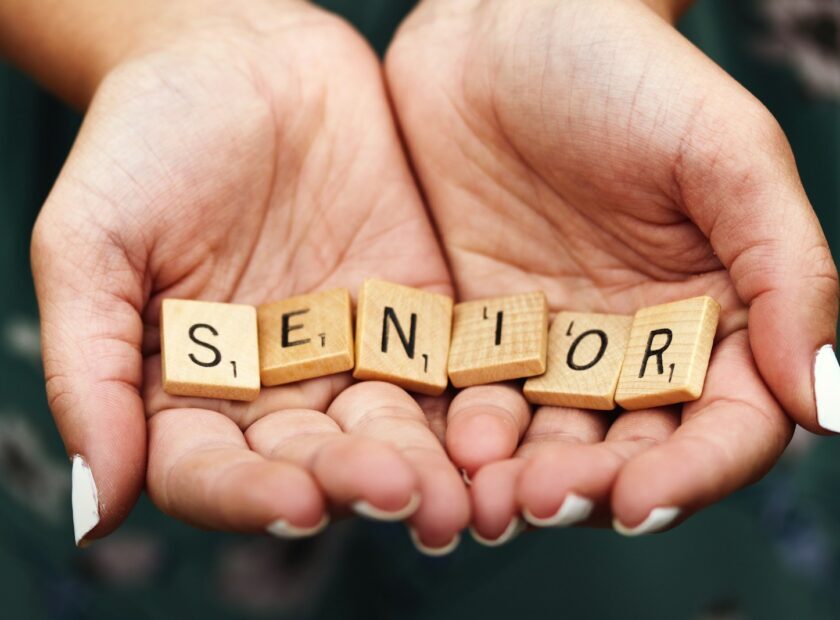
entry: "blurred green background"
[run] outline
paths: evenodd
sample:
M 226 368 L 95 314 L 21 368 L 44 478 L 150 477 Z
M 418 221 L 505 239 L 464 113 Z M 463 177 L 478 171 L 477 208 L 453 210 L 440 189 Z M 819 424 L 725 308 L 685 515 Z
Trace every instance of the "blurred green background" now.
M 46 406 L 39 356 L 36 304 L 28 265 L 28 233 L 71 144 L 81 118 L 11 68 L 0 64 L 0 280 L 4 289 L 0 310 L 0 618 L 406 618 L 523 617 L 709 619 L 839 618 L 840 614 L 840 461 L 838 440 L 798 435 L 782 460 L 765 480 L 694 517 L 672 533 L 631 541 L 608 531 L 541 531 L 524 536 L 502 549 L 485 549 L 468 540 L 450 557 L 432 560 L 415 553 L 402 526 L 356 522 L 339 523 L 314 540 L 295 543 L 197 531 L 163 516 L 144 498 L 120 531 L 82 551 L 73 547 L 69 495 L 69 465 Z M 837 0 L 701 0 L 680 25 L 685 34 L 763 101 L 779 119 L 792 143 L 806 189 L 838 256 L 840 246 L 840 4 Z M 330 0 L 321 3 L 351 19 L 381 52 L 412 2 L 400 0 Z

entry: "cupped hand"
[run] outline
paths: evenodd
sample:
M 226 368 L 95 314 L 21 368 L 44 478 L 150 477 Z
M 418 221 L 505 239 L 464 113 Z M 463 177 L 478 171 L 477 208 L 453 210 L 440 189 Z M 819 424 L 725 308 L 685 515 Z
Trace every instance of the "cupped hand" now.
M 387 75 L 407 144 L 449 259 L 460 300 L 540 289 L 547 293 L 551 309 L 630 314 L 641 307 L 698 295 L 712 295 L 724 308 L 702 398 L 682 406 L 609 415 L 601 412 L 541 407 L 532 415 L 517 385 L 477 387 L 460 392 L 449 409 L 446 442 L 451 457 L 473 477 L 474 526 L 480 537 L 499 542 L 515 532 L 520 512 L 534 525 L 613 522 L 620 531 L 633 534 L 663 529 L 763 475 L 779 457 L 790 438 L 794 421 L 813 431 L 838 427 L 839 402 L 817 414 L 812 373 L 817 350 L 835 342 L 838 290 L 836 269 L 822 232 L 801 185 L 786 138 L 767 110 L 648 6 L 635 0 L 530 0 L 522 2 L 426 0 L 404 24 L 386 58 Z
M 123 520 L 144 484 L 160 509 L 201 527 L 273 533 L 294 538 L 322 528 L 330 505 L 385 519 L 408 518 L 419 542 L 429 548 L 444 548 L 469 521 L 469 500 L 460 477 L 440 444 L 445 402 L 425 398 L 423 408 L 403 390 L 383 383 L 353 383 L 347 374 L 266 389 L 250 404 L 168 396 L 161 389 L 158 322 L 162 299 L 169 297 L 255 304 L 335 286 L 355 290 L 364 278 L 374 276 L 452 295 L 447 269 L 403 154 L 389 108 L 378 61 L 359 36 L 340 20 L 299 1 L 200 5 L 169 30 L 158 24 L 154 41 L 137 48 L 108 73 L 93 98 L 77 140 L 35 227 L 32 256 L 42 319 L 44 361 L 50 405 L 69 454 L 81 456 L 74 465 L 92 473 L 93 487 L 74 477 L 74 498 L 84 510 L 95 487 L 98 514 L 75 514 L 77 539 L 103 537 Z

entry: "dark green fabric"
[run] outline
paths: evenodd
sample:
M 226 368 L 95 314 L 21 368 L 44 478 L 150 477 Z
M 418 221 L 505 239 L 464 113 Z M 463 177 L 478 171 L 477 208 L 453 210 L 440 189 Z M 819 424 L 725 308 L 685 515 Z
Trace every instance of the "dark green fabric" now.
M 28 265 L 29 234 L 36 214 L 71 144 L 80 119 L 15 71 L 0 66 L 0 270 L 4 292 L 0 307 L 0 596 L 3 618 L 293 618 L 512 618 L 536 616 L 583 618 L 840 618 L 840 592 L 836 587 L 840 554 L 840 463 L 837 440 L 800 441 L 766 479 L 664 535 L 631 542 L 607 531 L 540 531 L 498 550 L 481 548 L 467 539 L 453 556 L 436 560 L 420 556 L 412 548 L 402 526 L 347 522 L 337 525 L 313 541 L 291 544 L 266 539 L 201 532 L 164 517 L 145 498 L 118 533 L 80 552 L 72 544 L 68 464 L 47 409 L 38 354 L 36 305 Z M 791 24 L 770 20 L 767 3 L 705 0 L 684 19 L 682 29 L 699 46 L 769 106 L 790 137 L 807 191 L 837 254 L 840 250 L 840 175 L 840 97 L 824 92 L 791 64 L 793 54 L 772 54 L 772 44 Z M 328 0 L 321 4 L 350 18 L 381 53 L 411 2 L 392 0 Z M 819 35 L 832 24 L 809 23 L 793 31 Z M 786 0 L 792 7 L 811 3 Z

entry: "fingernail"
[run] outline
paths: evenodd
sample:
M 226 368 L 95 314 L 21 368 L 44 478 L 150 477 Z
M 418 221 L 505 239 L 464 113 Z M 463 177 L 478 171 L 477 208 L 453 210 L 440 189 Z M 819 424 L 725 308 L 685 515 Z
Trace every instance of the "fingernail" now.
M 78 547 L 86 546 L 89 542 L 82 539 L 99 523 L 98 491 L 90 468 L 84 458 L 77 454 L 72 457 L 71 496 L 75 542 Z
M 573 493 L 569 493 L 559 508 L 554 514 L 547 517 L 538 517 L 534 515 L 526 508 L 523 509 L 523 515 L 527 522 L 537 527 L 562 527 L 569 526 L 582 521 L 588 518 L 594 508 L 594 504 L 591 500 Z
M 325 514 L 319 523 L 311 527 L 301 527 L 293 525 L 284 519 L 278 519 L 269 524 L 266 528 L 267 533 L 278 538 L 287 539 L 298 539 L 313 536 L 319 533 L 325 529 L 329 523 L 329 516 Z
M 840 365 L 831 345 L 825 345 L 817 352 L 814 369 L 814 385 L 818 422 L 820 426 L 829 431 L 840 432 Z
M 463 480 L 466 486 L 471 486 L 472 482 L 470 477 L 466 470 L 462 468 L 460 471 Z
M 365 500 L 358 500 L 352 504 L 352 508 L 357 514 L 374 520 L 390 522 L 404 520 L 413 514 L 419 506 L 421 499 L 420 493 L 415 492 L 411 496 L 408 502 L 403 508 L 393 511 L 387 511 L 377 507 Z
M 442 547 L 430 547 L 424 544 L 420 539 L 416 531 L 413 527 L 409 527 L 409 532 L 411 540 L 418 551 L 425 555 L 433 557 L 439 557 L 447 555 L 454 551 L 458 546 L 460 542 L 460 534 L 456 533 L 452 540 L 449 543 Z
M 505 530 L 497 539 L 489 539 L 482 536 L 478 533 L 474 527 L 469 528 L 470 533 L 476 542 L 487 547 L 495 547 L 503 545 L 509 542 L 518 536 L 525 529 L 525 525 L 523 521 L 517 517 L 514 517 Z
M 658 507 L 653 509 L 644 521 L 635 527 L 629 527 L 622 524 L 617 518 L 613 520 L 613 527 L 619 533 L 625 536 L 637 536 L 652 533 L 659 531 L 667 526 L 678 517 L 681 511 L 678 507 Z

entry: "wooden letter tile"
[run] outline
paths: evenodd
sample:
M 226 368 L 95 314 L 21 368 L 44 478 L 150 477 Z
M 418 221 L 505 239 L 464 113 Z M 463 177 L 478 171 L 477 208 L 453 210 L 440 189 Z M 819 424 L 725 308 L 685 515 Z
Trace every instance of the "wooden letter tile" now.
M 358 297 L 356 332 L 356 366 L 354 377 L 358 379 L 384 380 L 423 394 L 439 395 L 447 388 L 446 372 L 452 316 L 452 300 L 448 297 L 378 280 L 369 280 L 364 283 Z
M 463 387 L 543 374 L 546 368 L 548 310 L 545 296 L 541 291 L 519 295 L 460 303 L 455 306 L 453 322 L 452 342 L 449 358 L 448 373 L 454 386 Z
M 262 305 L 258 309 L 258 323 L 261 382 L 266 386 L 273 386 L 350 370 L 354 365 L 352 311 L 349 293 L 345 288 L 299 296 L 281 301 Z
M 705 296 L 642 309 L 635 314 L 615 400 L 622 407 L 629 410 L 668 405 L 697 399 L 701 395 L 719 317 L 720 306 L 714 299 Z
M 260 390 L 256 311 L 254 307 L 245 305 L 168 299 L 163 301 L 160 327 L 162 371 L 164 392 L 174 395 L 250 401 L 257 397 Z
M 612 410 L 615 406 L 614 397 L 625 353 L 633 317 L 628 316 L 567 312 L 561 312 L 555 318 L 550 329 L 546 372 L 542 375 L 528 379 L 524 386 L 524 393 L 529 402 L 536 404 L 603 410 Z

